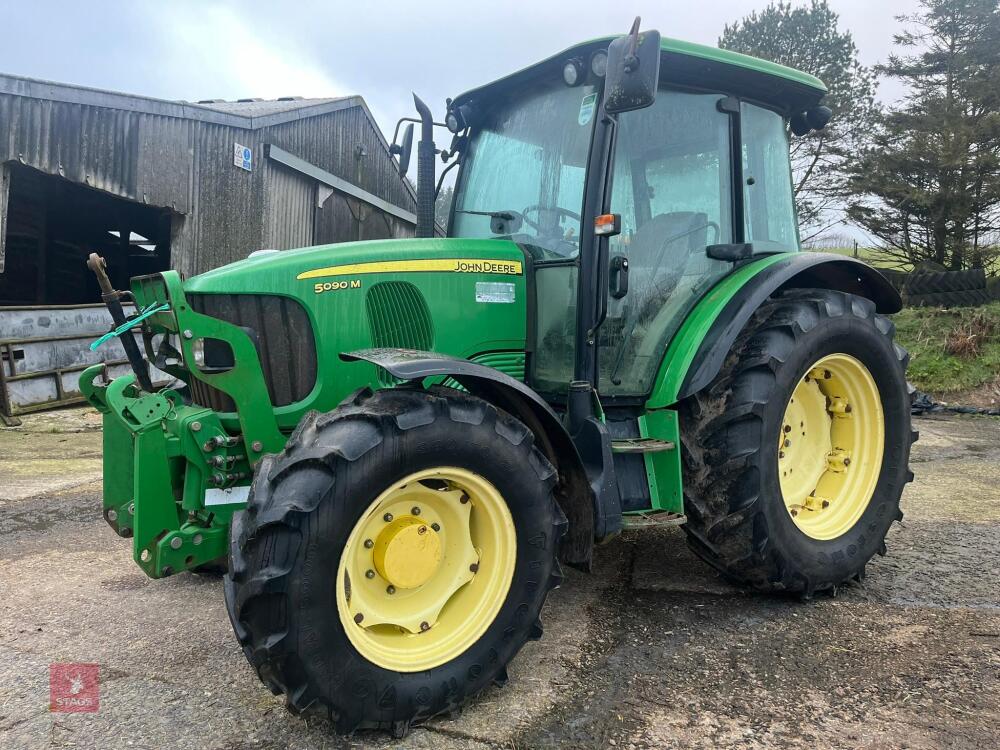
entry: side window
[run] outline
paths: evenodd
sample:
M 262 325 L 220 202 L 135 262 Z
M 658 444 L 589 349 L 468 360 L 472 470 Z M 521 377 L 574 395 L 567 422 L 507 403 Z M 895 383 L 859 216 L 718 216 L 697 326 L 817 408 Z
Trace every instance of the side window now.
M 741 110 L 741 118 L 746 239 L 763 248 L 791 251 L 798 250 L 798 233 L 791 178 L 788 140 L 784 119 L 778 114 L 754 105 L 743 103 Z
M 732 192 L 730 128 L 729 116 L 716 109 L 721 95 L 660 91 L 653 106 L 620 116 L 612 197 L 612 211 L 622 214 L 622 234 L 611 240 L 611 256 L 627 256 L 630 268 L 629 292 L 620 299 L 609 301 L 609 317 L 601 329 L 601 393 L 608 395 L 635 395 L 649 392 L 665 348 L 690 309 L 713 284 L 731 269 L 731 264 L 706 257 L 707 245 L 732 242 L 731 196 Z

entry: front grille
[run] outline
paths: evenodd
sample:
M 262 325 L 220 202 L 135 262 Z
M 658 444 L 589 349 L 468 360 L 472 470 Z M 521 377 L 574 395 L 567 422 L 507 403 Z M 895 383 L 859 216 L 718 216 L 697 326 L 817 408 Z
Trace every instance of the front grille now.
M 303 400 L 315 385 L 317 373 L 317 360 L 315 339 L 306 310 L 296 300 L 274 295 L 252 294 L 188 294 L 188 301 L 195 312 L 226 321 L 246 330 L 256 345 L 271 403 L 275 406 L 284 406 Z M 193 402 L 217 411 L 228 412 L 235 411 L 235 405 L 228 395 L 193 377 L 190 385 Z

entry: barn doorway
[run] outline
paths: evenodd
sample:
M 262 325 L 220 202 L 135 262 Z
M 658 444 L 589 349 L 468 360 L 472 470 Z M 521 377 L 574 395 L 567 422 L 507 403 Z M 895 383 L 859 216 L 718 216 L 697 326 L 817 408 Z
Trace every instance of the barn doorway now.
M 95 280 L 85 265 L 90 252 L 97 252 L 107 259 L 112 281 L 116 288 L 127 289 L 129 277 L 166 270 L 170 265 L 171 211 L 134 202 L 17 164 L 6 166 L 9 184 L 6 216 L 1 225 L 4 232 L 3 254 L 0 258 L 0 306 L 60 306 L 100 302 L 100 294 Z

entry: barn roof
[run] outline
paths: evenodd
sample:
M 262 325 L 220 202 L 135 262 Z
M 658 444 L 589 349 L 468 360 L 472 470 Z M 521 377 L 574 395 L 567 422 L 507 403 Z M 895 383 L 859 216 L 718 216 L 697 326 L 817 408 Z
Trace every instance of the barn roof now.
M 249 129 L 255 129 L 320 115 L 350 107 L 359 106 L 373 119 L 362 97 L 356 95 L 320 98 L 284 97 L 274 100 L 248 99 L 234 101 L 206 100 L 195 102 L 169 100 L 0 73 L 0 93 L 36 99 L 41 99 L 194 120 Z

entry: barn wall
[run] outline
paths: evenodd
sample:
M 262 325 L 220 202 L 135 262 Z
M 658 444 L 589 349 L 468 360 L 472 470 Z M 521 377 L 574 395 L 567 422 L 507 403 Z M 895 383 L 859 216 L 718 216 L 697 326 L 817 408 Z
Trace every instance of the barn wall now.
M 304 160 L 394 204 L 411 212 L 416 210 L 416 200 L 398 174 L 394 160 L 390 157 L 381 134 L 375 129 L 362 108 L 356 106 L 334 112 L 322 117 L 305 119 L 261 129 L 260 133 L 263 140 L 272 143 Z M 364 154 L 358 155 L 357 146 L 362 146 Z
M 267 247 L 288 248 L 314 243 L 315 182 L 268 165 L 263 145 L 273 144 L 407 211 L 415 211 L 415 198 L 399 176 L 381 134 L 358 103 L 345 102 L 310 115 L 308 109 L 291 121 L 249 129 L 249 118 L 193 106 L 0 76 L 0 163 L 14 162 L 141 204 L 171 210 L 171 265 L 188 276 L 244 258 L 252 251 Z M 392 216 L 381 220 L 381 230 L 365 216 L 359 234 L 370 237 L 387 230 L 393 236 L 412 235 L 412 228 Z M 249 146 L 253 151 L 253 170 L 249 173 L 233 165 L 233 143 Z M 358 234 L 336 231 L 334 241 L 344 241 Z M 376 210 L 362 205 L 362 213 Z
M 267 167 L 269 186 L 267 193 L 268 199 L 265 235 L 267 248 L 282 250 L 304 247 L 314 244 L 313 231 L 317 186 L 314 180 L 282 166 L 269 162 Z

